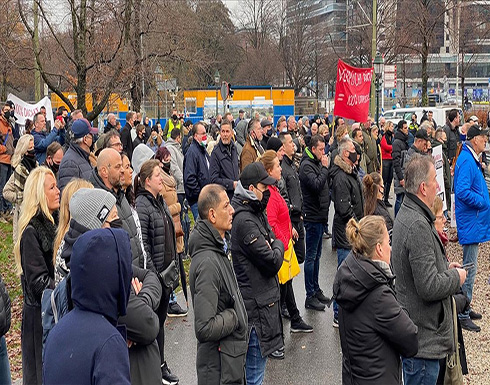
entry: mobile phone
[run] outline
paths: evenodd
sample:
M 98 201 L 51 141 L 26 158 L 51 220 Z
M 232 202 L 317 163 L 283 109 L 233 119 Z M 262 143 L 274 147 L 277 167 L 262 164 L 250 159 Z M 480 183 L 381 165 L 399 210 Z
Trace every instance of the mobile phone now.
M 474 268 L 474 263 L 467 263 L 469 264 L 465 264 L 460 267 L 468 271 L 469 270 L 473 268 Z

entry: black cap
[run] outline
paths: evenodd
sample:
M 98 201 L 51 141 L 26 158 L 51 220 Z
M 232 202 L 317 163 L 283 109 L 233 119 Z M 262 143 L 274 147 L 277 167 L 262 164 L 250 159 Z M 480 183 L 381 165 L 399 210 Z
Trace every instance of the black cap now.
M 267 150 L 273 150 L 277 152 L 283 145 L 282 141 L 279 138 L 275 137 L 270 137 L 267 143 Z
M 245 113 L 245 112 L 242 108 L 241 110 L 240 108 L 239 113 Z
M 10 100 L 7 100 L 5 103 L 5 105 L 8 105 L 11 109 L 15 108 L 15 104 Z
M 488 135 L 489 131 L 489 129 L 481 129 L 483 128 L 476 124 L 473 124 L 468 130 L 466 135 L 466 139 L 469 140 L 470 140 L 480 135 Z
M 256 186 L 258 183 L 262 183 L 266 185 L 274 185 L 277 181 L 268 174 L 263 164 L 259 162 L 254 162 L 245 167 L 240 176 L 240 181 L 243 187 L 247 190 L 250 185 Z
M 271 121 L 265 118 L 263 119 L 262 119 L 261 123 L 261 127 L 263 128 L 267 126 L 271 126 L 274 124 Z
M 427 141 L 430 140 L 430 139 L 426 130 L 424 129 L 418 129 L 415 135 L 416 140 L 417 139 L 422 139 Z

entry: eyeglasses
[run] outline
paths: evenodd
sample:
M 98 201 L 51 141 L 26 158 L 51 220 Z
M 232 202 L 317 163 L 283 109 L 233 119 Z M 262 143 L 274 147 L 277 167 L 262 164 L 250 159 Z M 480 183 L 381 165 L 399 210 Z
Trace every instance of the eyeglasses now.
M 122 148 L 123 146 L 121 142 L 117 142 L 110 145 L 111 149 L 113 147 Z

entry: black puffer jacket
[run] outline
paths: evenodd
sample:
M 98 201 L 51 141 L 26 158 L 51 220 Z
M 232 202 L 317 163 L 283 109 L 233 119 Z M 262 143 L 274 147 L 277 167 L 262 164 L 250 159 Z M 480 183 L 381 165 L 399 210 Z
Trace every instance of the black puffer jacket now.
M 383 200 L 379 199 L 378 198 L 377 203 L 377 204 L 373 213 L 373 215 L 375 215 L 382 216 L 385 220 L 386 225 L 390 239 L 391 243 L 392 233 L 394 221 L 385 204 Z
M 100 178 L 97 172 L 97 168 L 94 168 L 90 177 L 90 181 L 94 186 L 96 188 L 100 188 L 113 194 L 116 198 L 116 205 L 119 217 L 123 223 L 123 229 L 129 233 L 133 261 L 133 265 L 141 267 L 144 267 L 144 258 L 142 246 L 139 238 L 136 224 L 131 207 L 122 190 L 115 191 L 106 187 L 104 183 Z
M 364 206 L 361 183 L 360 184 L 356 169 L 350 166 L 337 154 L 330 170 L 332 180 L 333 180 L 332 198 L 334 202 L 335 212 L 333 223 L 335 241 L 337 248 L 350 249 L 351 247 L 347 240 L 345 228 L 349 219 L 354 218 L 359 221 L 363 216 L 364 210 Z
M 404 151 L 408 151 L 409 147 L 408 142 L 408 134 L 406 135 L 399 130 L 394 134 L 394 139 L 392 145 L 392 153 L 394 176 L 394 190 L 396 194 L 404 193 L 404 188 L 400 185 L 400 181 L 404 179 L 403 170 L 403 164 L 402 153 Z
M 449 161 L 451 162 L 452 160 L 456 155 L 458 142 L 460 142 L 460 136 L 459 131 L 457 126 L 454 127 L 448 122 L 443 128 L 446 134 L 447 138 L 447 156 Z
M 300 221 L 302 213 L 303 205 L 303 200 L 299 177 L 298 172 L 294 163 L 292 159 L 285 155 L 281 161 L 282 173 L 282 179 L 284 180 L 287 192 L 287 201 L 289 205 L 291 221 L 296 222 Z M 282 196 L 282 190 L 281 193 Z
M 159 193 L 156 199 L 148 190 L 142 190 L 136 198 L 136 209 L 140 220 L 143 242 L 148 259 L 146 268 L 159 273 L 165 270 L 175 258 L 176 254 L 176 244 L 175 231 L 172 217 L 165 202 Z
M 276 239 L 268 222 L 261 204 L 253 193 L 243 188 L 239 181 L 231 204 L 235 210 L 231 237 L 232 245 L 233 265 L 239 287 L 248 313 L 248 329 L 255 327 L 260 344 L 262 357 L 266 356 L 283 346 L 282 325 L 279 302 L 280 298 L 280 292 L 277 274 L 283 263 L 284 247 L 281 241 Z
M 303 198 L 303 216 L 305 222 L 325 223 L 328 219 L 328 213 L 330 201 L 330 195 L 328 182 L 329 170 L 322 165 L 321 161 L 317 159 L 315 155 L 311 153 L 310 149 L 306 148 L 300 163 L 299 176 Z
M 333 290 L 334 296 L 339 306 L 339 327 L 343 357 L 342 370 L 342 384 L 347 385 L 356 385 L 401 384 L 400 376 L 401 368 L 400 355 L 411 357 L 417 353 L 418 349 L 417 328 L 408 315 L 396 300 L 393 284 L 394 277 L 389 270 L 388 264 L 378 261 L 370 260 L 351 252 L 339 268 L 334 281 Z
M 195 333 L 198 340 L 196 365 L 199 385 L 230 384 L 245 384 L 245 362 L 248 345 L 247 341 L 248 333 L 247 313 L 229 257 L 230 249 L 227 254 L 224 249 L 225 245 L 223 240 L 217 230 L 206 220 L 199 220 L 190 236 L 189 243 L 190 254 L 192 259 L 189 275 L 190 287 L 194 311 L 194 323 Z
M 11 322 L 11 303 L 8 292 L 2 279 L 0 275 L 0 337 L 6 334 L 10 328 Z

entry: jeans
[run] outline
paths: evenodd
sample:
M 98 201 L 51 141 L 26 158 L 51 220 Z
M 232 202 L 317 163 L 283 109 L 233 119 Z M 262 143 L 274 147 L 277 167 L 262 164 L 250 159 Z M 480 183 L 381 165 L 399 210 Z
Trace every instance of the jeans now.
M 246 380 L 247 385 L 261 385 L 264 379 L 267 357 L 262 357 L 260 349 L 260 345 L 254 326 L 252 328 L 249 341 L 247 354 L 246 359 Z
M 191 210 L 194 220 L 194 225 L 195 225 L 199 216 L 198 213 L 198 204 L 197 202 L 190 206 Z
M 11 383 L 11 377 L 10 372 L 9 361 L 5 336 L 1 336 L 3 337 L 0 337 L 0 385 L 10 385 Z
M 395 218 L 400 208 L 404 198 L 404 193 L 399 193 L 401 194 L 396 194 L 396 199 L 394 208 L 394 212 Z
M 388 203 L 389 193 L 390 191 L 393 178 L 393 162 L 390 158 L 386 160 L 382 160 L 382 177 L 384 185 L 384 201 Z
M 5 185 L 10 177 L 12 170 L 11 165 L 2 163 L 0 163 L 0 212 L 6 212 L 12 209 L 12 204 L 5 199 L 4 200 L 3 194 L 3 190 Z
M 439 360 L 435 359 L 404 358 L 402 358 L 403 374 L 404 385 L 434 385 L 436 384 L 440 368 Z
M 319 265 L 322 249 L 323 227 L 323 223 L 304 222 L 306 233 L 306 254 L 304 266 L 306 297 L 313 297 L 320 289 L 318 281 L 319 277 Z
M 337 269 L 341 264 L 347 257 L 349 254 L 351 250 L 347 249 L 337 249 L 337 253 L 338 263 Z M 333 303 L 334 318 L 338 319 L 338 306 L 335 300 Z
M 169 304 L 172 304 L 177 302 L 177 297 L 176 299 L 175 293 L 173 290 L 171 294 L 170 293 Z
M 471 244 L 467 245 L 463 245 L 463 264 L 473 263 L 474 267 L 468 270 L 466 279 L 463 284 L 462 289 L 466 294 L 471 302 L 474 283 L 477 270 L 477 260 L 479 248 L 479 244 Z M 460 319 L 469 319 L 469 310 L 459 315 Z

